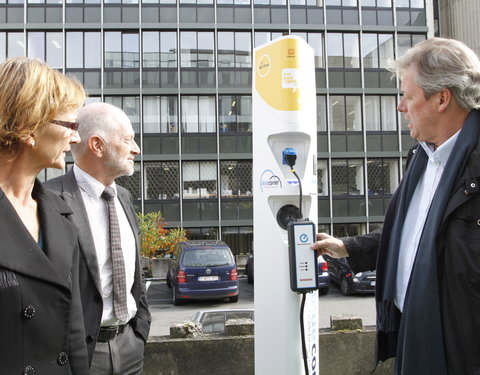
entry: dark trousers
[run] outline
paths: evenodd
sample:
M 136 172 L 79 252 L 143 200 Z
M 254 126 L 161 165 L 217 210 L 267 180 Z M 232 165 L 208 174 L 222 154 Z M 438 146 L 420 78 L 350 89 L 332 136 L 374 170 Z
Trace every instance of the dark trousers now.
M 115 338 L 107 342 L 97 342 L 95 349 L 89 374 L 92 375 L 143 375 L 144 341 L 137 336 L 131 326 L 127 325 L 122 333 L 118 334 Z

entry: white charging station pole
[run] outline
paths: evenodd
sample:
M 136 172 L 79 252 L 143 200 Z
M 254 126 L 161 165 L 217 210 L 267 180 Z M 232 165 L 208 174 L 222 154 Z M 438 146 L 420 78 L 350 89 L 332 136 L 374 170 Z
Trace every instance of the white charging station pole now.
M 287 148 L 297 149 L 296 171 L 302 183 L 302 215 L 317 224 L 317 219 L 316 100 L 314 58 L 313 49 L 301 38 L 294 36 L 285 36 L 256 48 L 254 52 L 253 77 L 253 157 L 254 233 L 255 353 L 255 375 L 299 375 L 304 374 L 300 325 L 300 313 L 301 295 L 290 290 L 288 243 L 287 231 L 279 226 L 277 219 L 278 211 L 285 205 L 299 206 L 299 185 L 289 166 L 282 163 L 282 152 Z M 318 291 L 307 294 L 304 315 L 307 357 L 310 375 L 319 373 L 318 328 Z

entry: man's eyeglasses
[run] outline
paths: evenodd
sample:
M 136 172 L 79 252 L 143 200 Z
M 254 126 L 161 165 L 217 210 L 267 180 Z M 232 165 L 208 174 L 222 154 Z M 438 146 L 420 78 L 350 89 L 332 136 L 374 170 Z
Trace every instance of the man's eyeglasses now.
M 76 122 L 72 122 L 59 120 L 51 120 L 50 122 L 54 124 L 55 124 L 66 127 L 76 132 L 80 124 Z

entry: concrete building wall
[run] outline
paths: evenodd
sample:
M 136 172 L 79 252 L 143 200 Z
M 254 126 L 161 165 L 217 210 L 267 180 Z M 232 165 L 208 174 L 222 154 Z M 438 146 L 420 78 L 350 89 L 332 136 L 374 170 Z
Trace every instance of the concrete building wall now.
M 449 37 L 460 40 L 466 44 L 478 54 L 480 54 L 480 1 L 476 0 L 440 0 L 439 9 L 439 26 L 440 36 Z

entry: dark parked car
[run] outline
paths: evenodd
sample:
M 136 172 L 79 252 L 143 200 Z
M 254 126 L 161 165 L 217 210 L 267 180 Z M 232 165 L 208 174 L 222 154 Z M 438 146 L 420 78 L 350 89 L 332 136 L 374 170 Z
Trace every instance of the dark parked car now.
M 202 331 L 205 333 L 223 333 L 225 329 L 225 324 L 227 320 L 234 319 L 249 319 L 254 320 L 254 309 L 232 309 L 230 310 L 211 310 L 199 311 L 195 313 L 191 320 L 202 324 Z
M 324 295 L 328 293 L 330 285 L 330 276 L 328 271 L 328 267 L 327 263 L 322 256 L 319 256 L 317 260 L 318 264 L 318 275 L 319 291 L 319 295 Z M 254 258 L 252 254 L 248 259 L 246 265 L 246 269 L 247 279 L 248 283 L 253 284 L 254 280 Z
M 239 290 L 238 285 L 238 276 L 236 264 L 232 253 L 227 244 L 221 241 L 211 240 L 201 240 L 197 241 L 189 241 L 181 242 L 176 246 L 173 259 L 167 273 L 167 285 L 172 288 L 172 295 L 173 303 L 177 305 L 192 299 L 220 299 L 228 297 L 231 302 L 237 302 Z
M 328 293 L 330 285 L 330 276 L 328 270 L 328 265 L 327 263 L 322 256 L 318 256 L 317 260 L 318 266 L 318 273 L 319 295 L 325 295 Z
M 254 268 L 253 255 L 250 255 L 247 261 L 245 269 L 245 272 L 247 276 L 247 281 L 249 284 L 253 284 L 254 280 Z
M 337 259 L 329 257 L 325 255 L 328 265 L 328 270 L 332 281 L 339 285 L 342 294 L 347 296 L 356 293 L 374 293 L 376 280 L 376 272 L 372 271 L 362 272 L 354 274 L 346 258 Z

